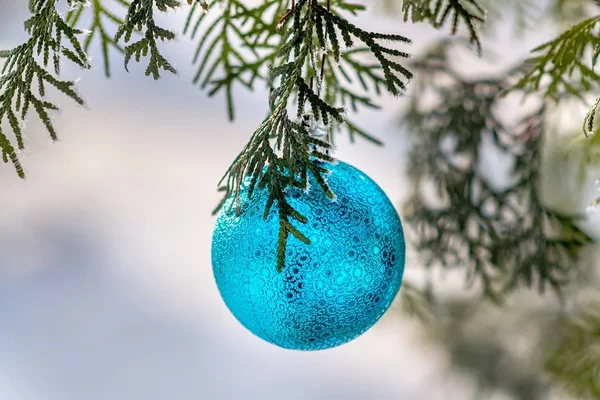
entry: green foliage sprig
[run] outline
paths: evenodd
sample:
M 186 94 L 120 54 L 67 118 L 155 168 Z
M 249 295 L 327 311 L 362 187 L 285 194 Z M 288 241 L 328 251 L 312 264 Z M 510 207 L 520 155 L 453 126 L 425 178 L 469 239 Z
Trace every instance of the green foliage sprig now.
M 453 35 L 457 33 L 461 21 L 465 24 L 469 32 L 469 36 L 470 42 L 474 44 L 479 52 L 481 51 L 481 44 L 480 37 L 477 26 L 482 23 L 486 22 L 486 11 L 477 0 L 402 0 L 402 11 L 405 23 L 410 18 L 413 23 L 425 21 L 430 23 L 436 28 L 443 27 L 450 18 L 452 21 L 452 26 L 451 31 Z
M 180 3 L 176 0 L 133 0 L 130 5 L 124 23 L 119 27 L 113 41 L 118 42 L 122 37 L 127 44 L 131 39 L 132 35 L 136 30 L 141 31 L 145 30 L 141 39 L 126 46 L 124 50 L 125 55 L 124 60 L 125 69 L 127 69 L 129 62 L 133 56 L 138 63 L 143 55 L 145 57 L 150 54 L 148 65 L 145 72 L 146 76 L 152 75 L 155 80 L 160 78 L 160 69 L 176 74 L 176 69 L 159 52 L 156 40 L 168 41 L 175 38 L 175 32 L 157 26 L 155 22 L 154 11 L 155 5 L 158 10 L 162 12 L 179 7 Z
M 114 13 L 110 8 L 102 3 L 101 0 L 92 0 L 89 6 L 92 12 L 92 16 L 90 25 L 88 29 L 90 33 L 83 42 L 83 49 L 87 54 L 93 41 L 97 36 L 100 41 L 100 46 L 103 58 L 104 70 L 106 77 L 110 77 L 110 66 L 109 49 L 112 48 L 116 50 L 122 55 L 126 52 L 113 35 L 109 34 L 105 26 L 105 19 L 118 26 L 122 26 L 125 22 L 123 18 Z M 81 18 L 86 7 L 80 5 L 76 7 L 71 6 L 65 21 L 74 27 L 81 23 Z M 132 5 L 128 0 L 113 0 L 113 2 L 128 9 Z
M 440 265 L 446 268 L 466 268 L 469 282 L 479 281 L 489 299 L 499 300 L 505 292 L 523 285 L 530 286 L 536 284 L 541 292 L 548 284 L 558 291 L 567 279 L 579 248 L 592 240 L 575 225 L 577 218 L 561 214 L 548 208 L 538 194 L 540 160 L 540 142 L 543 131 L 544 106 L 532 113 L 516 126 L 505 125 L 496 115 L 500 94 L 509 85 L 510 75 L 499 79 L 467 80 L 452 70 L 447 57 L 448 45 L 443 43 L 413 65 L 421 74 L 418 92 L 404 117 L 413 136 L 414 144 L 408 161 L 408 171 L 415 186 L 413 196 L 407 204 L 406 219 L 418 232 L 417 248 L 429 266 Z M 493 144 L 500 151 L 513 159 L 514 166 L 506 185 L 500 188 L 491 183 L 480 163 L 484 155 L 484 143 Z M 422 97 L 435 92 L 444 102 L 423 109 Z M 430 186 L 434 189 L 431 194 L 425 190 Z
M 579 23 L 556 38 L 533 49 L 532 53 L 539 54 L 525 62 L 532 65 L 530 71 L 521 78 L 513 88 L 522 89 L 528 92 L 541 92 L 543 96 L 557 101 L 561 92 L 566 91 L 579 98 L 582 90 L 589 91 L 593 84 L 600 82 L 600 76 L 592 70 L 598 58 L 600 47 L 600 37 L 594 32 L 600 20 L 600 16 L 596 16 Z M 593 50 L 591 69 L 585 60 L 586 52 L 591 49 Z M 571 80 L 576 72 L 578 81 L 574 82 Z M 547 83 L 542 82 L 545 77 L 549 78 Z
M 318 62 L 324 49 L 330 49 L 334 62 L 342 58 L 339 35 L 347 47 L 352 47 L 355 40 L 361 41 L 378 60 L 385 89 L 398 96 L 405 88 L 405 83 L 399 76 L 409 79 L 413 75 L 394 59 L 408 54 L 378 44 L 380 40 L 405 43 L 409 41 L 404 36 L 365 32 L 314 0 L 298 0 L 290 14 L 291 25 L 282 35 L 282 42 L 276 53 L 278 63 L 269 69 L 267 81 L 271 89 L 269 99 L 270 114 L 253 134 L 249 142 L 223 177 L 227 182 L 223 204 L 227 198 L 233 197 L 233 205 L 239 198 L 241 185 L 246 178 L 250 178 L 249 194 L 258 189 L 268 190 L 269 198 L 265 211 L 265 218 L 276 204 L 279 216 L 280 226 L 277 267 L 280 271 L 285 263 L 285 248 L 289 233 L 308 244 L 309 240 L 291 224 L 291 219 L 304 224 L 307 218 L 290 206 L 286 199 L 286 188 L 291 187 L 307 188 L 308 173 L 312 174 L 329 198 L 335 196 L 330 190 L 323 175 L 328 170 L 318 161 L 333 161 L 326 151 L 331 145 L 312 136 L 306 126 L 291 119 L 287 108 L 297 95 L 297 118 L 306 114 L 306 105 L 309 105 L 316 123 L 327 125 L 333 121 L 344 124 L 343 109 L 322 99 L 319 93 L 322 76 L 313 76 L 309 82 L 305 78 L 305 70 L 319 71 Z
M 557 102 L 566 94 L 577 97 L 584 100 L 583 95 L 598 87 L 600 76 L 594 69 L 600 55 L 600 37 L 598 33 L 598 24 L 600 20 L 600 16 L 594 16 L 575 25 L 554 39 L 535 48 L 531 52 L 537 55 L 526 60 L 531 69 L 510 89 L 506 93 L 516 90 L 523 90 L 526 94 L 535 93 L 540 93 L 545 97 Z M 595 116 L 600 103 L 596 101 L 586 116 L 583 126 L 585 134 L 593 133 Z M 591 57 L 591 61 L 587 61 L 587 57 Z
M 373 91 L 379 96 L 386 87 L 386 81 L 381 69 L 376 65 L 364 65 L 360 57 L 370 51 L 366 46 L 343 50 L 340 54 L 340 59 L 337 63 L 327 58 L 321 71 L 323 88 L 323 98 L 325 102 L 332 104 L 338 104 L 347 109 L 358 112 L 360 106 L 372 109 L 380 109 L 380 106 L 373 102 L 369 92 Z M 340 131 L 346 130 L 352 143 L 354 143 L 357 136 L 377 145 L 384 145 L 381 141 L 358 126 L 346 117 L 344 123 L 340 124 L 335 121 L 330 125 L 331 131 L 335 130 Z M 308 69 L 307 74 L 315 75 L 319 72 Z M 360 84 L 360 89 L 356 87 L 356 83 Z
M 254 7 L 249 7 L 237 0 L 216 0 L 203 6 L 197 2 L 193 4 L 184 29 L 194 39 L 201 35 L 193 60 L 199 67 L 193 81 L 212 96 L 221 91 L 225 92 L 228 114 L 231 120 L 235 118 L 233 95 L 233 86 L 237 83 L 250 90 L 254 89 L 256 82 L 266 80 L 268 73 L 268 66 L 275 63 L 283 31 L 281 23 L 286 21 L 292 13 L 285 14 L 285 2 L 274 0 L 268 0 Z M 376 95 L 380 96 L 386 84 L 380 64 L 368 64 L 364 57 L 372 53 L 368 47 L 357 47 L 353 48 L 340 48 L 339 61 L 328 57 L 307 66 L 302 74 L 306 83 L 318 78 L 322 91 L 319 93 L 327 104 L 338 104 L 355 112 L 362 106 L 375 109 L 379 108 L 371 99 L 370 92 L 374 90 Z M 346 130 L 349 134 L 352 142 L 358 136 L 378 145 L 383 143 L 347 119 L 343 124 L 333 121 L 330 125 L 330 129 L 339 131 Z M 332 14 L 343 20 L 343 13 L 349 13 L 356 16 L 367 8 L 363 5 L 349 2 L 343 0 L 333 0 L 330 5 Z M 219 2 L 219 15 L 214 20 L 210 20 L 211 12 Z M 318 44 L 325 53 L 330 49 L 322 46 L 326 41 L 315 38 L 314 43 Z M 322 20 L 318 19 L 315 23 L 321 24 L 317 31 L 325 34 Z M 355 81 L 360 84 L 362 90 L 355 88 Z
M 283 14 L 285 1 L 269 0 L 255 7 L 248 7 L 240 0 L 213 1 L 203 6 L 198 3 L 193 4 L 184 28 L 184 33 L 190 33 L 191 38 L 195 39 L 201 34 L 193 59 L 194 64 L 198 64 L 198 69 L 193 80 L 194 84 L 199 84 L 201 89 L 207 89 L 210 97 L 221 91 L 225 92 L 229 120 L 235 119 L 233 96 L 233 86 L 237 83 L 248 89 L 252 90 L 257 79 L 266 80 L 265 67 L 275 61 L 280 32 L 277 28 L 279 16 Z M 208 25 L 206 18 L 219 2 L 219 16 Z M 205 30 L 199 30 L 207 23 Z
M 58 110 L 58 106 L 44 99 L 47 87 L 53 87 L 81 105 L 85 102 L 74 90 L 74 82 L 59 79 L 63 57 L 84 69 L 90 68 L 87 57 L 77 37 L 84 32 L 69 25 L 56 10 L 56 0 L 32 0 L 29 5 L 32 15 L 24 24 L 30 38 L 24 43 L 11 50 L 0 51 L 0 58 L 6 59 L 0 75 L 0 122 L 8 121 L 16 141 L 16 147 L 0 127 L 0 147 L 3 160 L 12 163 L 18 175 L 23 178 L 25 173 L 17 155 L 16 148 L 21 150 L 25 148 L 22 124 L 18 121 L 25 121 L 29 111 L 32 107 L 48 131 L 53 141 L 58 139 L 51 119 L 50 112 Z M 73 0 L 68 4 L 75 5 L 82 2 Z M 51 73 L 47 70 L 52 65 Z
M 598 298 L 593 301 L 588 301 L 580 305 L 569 314 L 564 313 L 556 318 L 554 325 L 553 335 L 547 337 L 544 344 L 547 350 L 544 354 L 548 354 L 546 361 L 545 368 L 556 384 L 563 387 L 579 399 L 600 399 L 600 354 L 598 350 L 600 343 L 600 314 L 598 310 Z

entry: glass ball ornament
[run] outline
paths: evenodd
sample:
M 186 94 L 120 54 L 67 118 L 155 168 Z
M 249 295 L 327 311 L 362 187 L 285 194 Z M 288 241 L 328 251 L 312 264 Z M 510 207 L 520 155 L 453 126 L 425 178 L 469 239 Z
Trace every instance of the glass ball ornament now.
M 325 166 L 331 171 L 326 179 L 336 197 L 334 201 L 328 198 L 313 176 L 309 173 L 309 191 L 289 187 L 288 192 L 288 203 L 309 219 L 307 223 L 292 222 L 312 243 L 305 244 L 290 234 L 286 246 L 285 266 L 280 273 L 277 269 L 277 253 L 279 225 L 278 212 L 276 204 L 265 220 L 263 214 L 268 196 L 268 191 L 255 189 L 251 197 L 247 196 L 248 180 L 242 185 L 239 200 L 241 215 L 237 216 L 229 198 L 217 219 L 212 241 L 212 260 L 214 276 L 220 293 L 226 305 L 239 322 L 258 337 L 283 348 L 301 350 L 319 350 L 338 346 L 359 336 L 373 326 L 387 310 L 400 289 L 405 264 L 405 243 L 401 221 L 392 203 L 379 186 L 365 174 L 348 164 L 338 161 Z

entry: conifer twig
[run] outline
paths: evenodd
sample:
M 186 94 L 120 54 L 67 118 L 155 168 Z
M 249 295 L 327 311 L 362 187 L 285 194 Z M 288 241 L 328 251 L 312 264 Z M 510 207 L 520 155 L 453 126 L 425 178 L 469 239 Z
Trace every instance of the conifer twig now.
M 176 0 L 133 0 L 130 5 L 124 23 L 120 26 L 115 35 L 114 41 L 118 42 L 122 37 L 127 44 L 130 40 L 134 31 L 142 31 L 145 27 L 145 31 L 141 39 L 126 46 L 124 50 L 125 51 L 124 64 L 126 71 L 132 56 L 138 63 L 142 57 L 150 54 L 150 58 L 145 73 L 147 76 L 152 75 L 155 80 L 160 78 L 160 69 L 176 74 L 176 70 L 159 52 L 156 40 L 168 41 L 175 38 L 175 32 L 160 27 L 156 25 L 154 15 L 154 5 L 162 12 L 179 7 L 180 3 Z
M 364 31 L 332 11 L 330 2 L 324 7 L 316 0 L 297 0 L 290 18 L 292 22 L 282 37 L 282 43 L 277 50 L 276 57 L 280 64 L 270 67 L 267 82 L 271 88 L 269 102 L 270 114 L 253 134 L 249 142 L 230 167 L 223 178 L 226 183 L 224 199 L 220 207 L 230 201 L 228 209 L 236 205 L 239 199 L 242 182 L 249 179 L 248 196 L 256 189 L 268 191 L 269 195 L 264 218 L 277 205 L 280 226 L 277 267 L 281 271 L 285 264 L 285 248 L 289 233 L 308 244 L 309 240 L 291 224 L 292 220 L 306 224 L 306 217 L 297 212 L 286 200 L 286 188 L 291 187 L 306 188 L 309 173 L 316 179 L 320 187 L 332 199 L 334 195 L 329 188 L 323 175 L 327 170 L 320 161 L 328 161 L 332 158 L 325 152 L 332 146 L 311 136 L 305 126 L 291 120 L 287 111 L 290 101 L 297 95 L 297 117 L 305 114 L 305 104 L 309 104 L 315 120 L 327 126 L 334 121 L 340 124 L 346 123 L 343 108 L 331 103 L 331 97 L 327 95 L 323 98 L 307 82 L 305 78 L 317 73 L 314 61 L 321 51 L 331 48 L 334 61 L 339 62 L 345 53 L 341 51 L 338 35 L 341 35 L 346 46 L 353 47 L 353 38 L 362 41 L 365 45 L 366 52 L 370 52 L 378 61 L 378 65 L 366 69 L 379 85 L 383 85 L 392 94 L 399 95 L 406 89 L 403 79 L 410 79 L 413 75 L 394 59 L 408 57 L 407 53 L 380 45 L 379 40 L 408 43 L 409 39 L 397 34 L 383 34 Z M 381 79 L 372 71 L 381 70 Z M 311 148 L 311 144 L 316 144 L 323 149 Z M 364 98 L 362 103 L 369 104 Z M 354 132 L 361 132 L 357 127 Z
M 437 47 L 412 66 L 421 72 L 420 87 L 404 117 L 416 139 L 408 161 L 409 175 L 415 186 L 413 196 L 406 205 L 406 220 L 418 233 L 417 248 L 428 266 L 439 265 L 446 268 L 461 268 L 466 270 L 469 283 L 479 282 L 488 298 L 499 302 L 505 293 L 521 286 L 537 286 L 540 292 L 550 285 L 558 294 L 568 279 L 580 248 L 591 242 L 591 238 L 577 227 L 578 216 L 564 215 L 546 206 L 539 195 L 541 138 L 544 126 L 545 107 L 535 110 L 515 126 L 504 124 L 497 116 L 499 96 L 508 86 L 512 78 L 511 74 L 494 79 L 468 80 L 454 72 L 448 58 L 448 43 Z M 493 142 L 498 151 L 511 158 L 514 166 L 507 183 L 503 186 L 492 185 L 479 162 L 484 156 L 482 146 L 483 141 Z M 433 91 L 444 101 L 425 108 L 420 93 L 429 93 Z M 423 189 L 430 183 L 435 190 L 432 197 L 426 196 Z M 444 143 L 455 143 L 449 149 Z
M 478 52 L 481 53 L 481 43 L 477 26 L 479 24 L 486 23 L 486 11 L 478 0 L 402 0 L 402 6 L 401 10 L 404 15 L 405 23 L 410 17 L 413 22 L 419 22 L 426 21 L 432 24 L 436 29 L 444 26 L 448 19 L 452 20 L 451 32 L 454 36 L 458 32 L 459 22 L 462 20 L 467 27 L 469 34 L 469 41 L 475 45 Z
M 105 26 L 105 20 L 109 21 L 120 27 L 124 22 L 124 18 L 116 14 L 100 0 L 92 0 L 89 7 L 85 7 L 82 5 L 76 6 L 71 6 L 66 16 L 66 22 L 74 28 L 81 23 L 81 19 L 85 9 L 91 9 L 92 14 L 91 23 L 88 29 L 89 34 L 83 42 L 83 48 L 85 52 L 88 52 L 92 43 L 96 37 L 98 37 L 103 58 L 104 71 L 107 78 L 110 77 L 110 67 L 109 48 L 113 48 L 121 54 L 125 53 L 124 49 L 107 30 Z M 113 2 L 126 9 L 130 7 L 130 2 L 126 0 L 113 0 Z
M 289 10 L 286 13 L 278 22 L 278 26 L 281 27 L 283 26 L 292 15 L 294 11 L 295 7 L 295 4 L 296 0 L 291 0 L 291 6 Z
M 3 161 L 12 163 L 19 177 L 24 178 L 25 172 L 19 160 L 16 149 L 23 150 L 25 147 L 24 134 L 22 122 L 26 120 L 29 110 L 33 109 L 44 125 L 53 141 L 58 139 L 50 114 L 59 110 L 58 106 L 45 99 L 47 87 L 53 87 L 79 104 L 84 106 L 84 100 L 74 90 L 74 82 L 59 79 L 62 62 L 65 58 L 83 69 L 90 69 L 88 58 L 77 37 L 84 31 L 70 27 L 56 9 L 56 0 L 31 0 L 30 5 L 31 16 L 24 24 L 30 38 L 24 43 L 10 50 L 0 51 L 0 58 L 6 59 L 0 74 L 0 123 L 7 121 L 15 137 L 16 146 L 3 131 L 0 124 L 0 148 Z M 73 6 L 83 1 L 70 0 L 69 4 Z

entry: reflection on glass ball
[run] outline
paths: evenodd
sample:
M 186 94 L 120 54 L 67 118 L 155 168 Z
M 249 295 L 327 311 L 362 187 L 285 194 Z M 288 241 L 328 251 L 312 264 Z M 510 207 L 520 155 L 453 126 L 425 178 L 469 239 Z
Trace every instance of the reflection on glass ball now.
M 389 307 L 401 285 L 405 260 L 405 245 L 401 221 L 391 202 L 379 186 L 363 173 L 350 165 L 339 161 L 326 167 L 332 171 L 327 182 L 336 196 L 336 201 L 329 200 L 312 175 L 309 180 L 311 189 L 307 192 L 294 188 L 288 191 L 290 204 L 309 219 L 307 224 L 293 222 L 296 227 L 312 241 L 307 245 L 290 235 L 286 249 L 286 263 L 282 272 L 277 272 L 277 245 L 279 226 L 276 205 L 271 211 L 267 219 L 262 218 L 268 195 L 266 191 L 255 190 L 251 198 L 247 197 L 246 186 L 242 187 L 240 199 L 241 213 L 239 217 L 235 217 L 235 207 L 228 211 L 231 199 L 226 203 L 217 220 L 212 242 L 212 260 L 215 279 L 224 302 L 236 318 L 248 329 L 260 338 L 284 348 L 303 350 L 316 350 L 334 347 L 352 340 L 373 326 Z

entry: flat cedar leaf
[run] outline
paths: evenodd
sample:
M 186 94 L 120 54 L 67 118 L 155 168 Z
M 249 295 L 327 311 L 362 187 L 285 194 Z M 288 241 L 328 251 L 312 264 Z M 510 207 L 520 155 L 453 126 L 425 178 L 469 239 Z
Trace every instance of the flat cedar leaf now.
M 575 25 L 552 40 L 535 47 L 531 53 L 536 55 L 527 60 L 527 64 L 531 65 L 530 70 L 512 88 L 504 93 L 508 93 L 516 89 L 521 89 L 527 93 L 541 92 L 544 97 L 558 101 L 561 97 L 561 90 L 580 96 L 585 87 L 574 86 L 570 80 L 578 76 L 583 76 L 594 82 L 600 82 L 600 76 L 593 69 L 598 57 L 598 37 L 597 28 L 600 16 L 596 16 L 587 19 Z M 591 50 L 591 68 L 586 65 L 582 58 Z M 548 83 L 541 87 L 541 82 L 544 77 L 550 78 Z
M 152 75 L 155 80 L 160 78 L 160 71 L 162 70 L 176 74 L 176 70 L 160 53 L 155 39 L 166 41 L 173 40 L 176 36 L 174 32 L 160 27 L 156 25 L 154 17 L 154 6 L 161 12 L 166 12 L 170 9 L 178 8 L 180 5 L 179 1 L 171 0 L 133 0 L 130 4 L 123 23 L 118 28 L 113 40 L 116 44 L 123 38 L 125 43 L 129 43 L 134 32 L 142 31 L 143 38 L 136 42 L 125 46 L 124 50 L 125 56 L 125 60 L 124 65 L 126 70 L 133 56 L 138 63 L 143 58 L 150 54 L 150 58 L 145 73 L 147 75 Z
M 405 23 L 410 17 L 411 22 L 427 22 L 436 28 L 444 26 L 447 20 L 453 20 L 451 30 L 452 34 L 456 34 L 461 20 L 466 26 L 469 32 L 469 40 L 476 45 L 478 52 L 481 52 L 481 47 L 480 36 L 477 29 L 478 24 L 486 23 L 486 11 L 478 0 L 402 0 L 402 5 L 401 9 Z
M 308 245 L 312 242 L 303 234 L 288 222 L 286 221 L 287 222 L 283 222 L 283 223 L 286 228 L 287 232 L 291 233 L 292 235 L 304 243 Z

